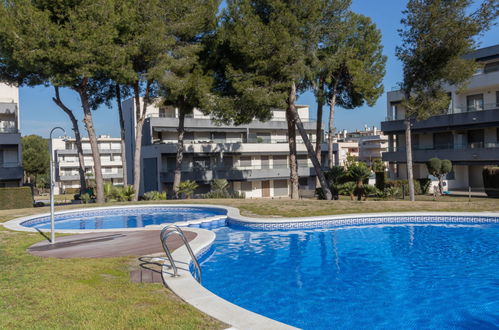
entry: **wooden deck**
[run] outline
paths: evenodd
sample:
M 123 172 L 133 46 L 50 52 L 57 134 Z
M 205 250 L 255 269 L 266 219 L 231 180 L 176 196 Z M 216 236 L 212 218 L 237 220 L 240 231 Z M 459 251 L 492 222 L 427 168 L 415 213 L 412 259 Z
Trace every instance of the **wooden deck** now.
M 28 248 L 29 252 L 34 255 L 44 257 L 67 258 L 99 258 L 129 256 L 136 256 L 138 257 L 163 252 L 159 235 L 160 230 L 143 230 L 145 231 L 125 232 L 113 232 L 82 234 L 68 236 L 57 238 L 54 246 L 46 240 L 35 244 Z M 177 236 L 170 236 L 167 242 L 169 247 L 173 250 L 181 246 L 182 240 Z M 183 231 L 189 241 L 195 238 L 197 234 L 187 231 Z

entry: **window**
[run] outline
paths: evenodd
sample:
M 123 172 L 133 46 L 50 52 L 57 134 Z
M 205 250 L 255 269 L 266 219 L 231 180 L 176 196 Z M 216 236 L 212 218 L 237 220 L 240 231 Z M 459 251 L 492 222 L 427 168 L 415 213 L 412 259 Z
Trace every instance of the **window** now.
M 273 168 L 277 168 L 275 169 L 282 168 L 286 168 L 288 167 L 287 162 L 287 156 L 280 156 L 276 155 L 274 156 L 273 157 Z
M 241 182 L 241 190 L 244 192 L 251 192 L 252 190 L 252 182 L 244 181 L 246 182 Z
M 476 111 L 483 110 L 484 106 L 483 94 L 478 94 L 474 95 L 471 95 L 467 96 L 467 111 Z
M 478 129 L 476 130 L 469 130 L 468 133 L 468 142 L 469 148 L 483 148 L 484 140 L 484 130 L 482 129 Z
M 484 73 L 489 73 L 499 71 L 499 61 L 494 61 L 496 62 L 487 63 L 484 68 Z
M 443 132 L 441 133 L 434 133 L 433 137 L 434 149 L 453 149 L 453 136 L 452 132 Z
M 251 160 L 251 156 L 241 156 L 240 159 L 240 166 L 243 167 L 251 167 L 252 163 Z
M 212 132 L 211 135 L 211 140 L 216 143 L 225 143 L 226 141 L 226 133 L 224 132 Z
M 496 107 L 499 107 L 499 91 L 496 91 Z

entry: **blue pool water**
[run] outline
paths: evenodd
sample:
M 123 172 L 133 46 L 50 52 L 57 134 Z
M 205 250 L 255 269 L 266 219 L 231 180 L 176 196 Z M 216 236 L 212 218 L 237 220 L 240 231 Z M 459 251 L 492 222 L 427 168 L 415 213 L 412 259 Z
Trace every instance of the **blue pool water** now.
M 217 237 L 210 251 L 202 259 L 203 285 L 219 296 L 244 308 L 294 326 L 306 329 L 481 329 L 499 328 L 499 224 L 465 226 L 421 225 L 379 226 L 278 232 L 242 230 L 225 227 L 215 230 Z
M 150 225 L 158 225 L 164 223 L 169 223 L 206 218 L 226 214 L 226 210 L 217 208 L 198 207 L 153 207 L 149 208 L 122 208 L 102 210 L 91 210 L 65 214 L 56 215 L 55 220 L 55 229 L 103 229 L 126 228 L 133 228 L 144 227 Z M 21 223 L 23 226 L 44 229 L 50 228 L 50 217 L 41 217 Z

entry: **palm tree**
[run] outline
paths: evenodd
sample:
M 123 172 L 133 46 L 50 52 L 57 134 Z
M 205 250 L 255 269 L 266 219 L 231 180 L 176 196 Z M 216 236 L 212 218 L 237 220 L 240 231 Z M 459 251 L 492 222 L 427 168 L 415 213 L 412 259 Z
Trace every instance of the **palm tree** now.
M 368 179 L 371 173 L 371 171 L 365 163 L 359 162 L 355 162 L 348 167 L 347 171 L 348 175 L 356 184 L 356 190 L 357 200 L 361 200 L 363 192 L 364 181 Z

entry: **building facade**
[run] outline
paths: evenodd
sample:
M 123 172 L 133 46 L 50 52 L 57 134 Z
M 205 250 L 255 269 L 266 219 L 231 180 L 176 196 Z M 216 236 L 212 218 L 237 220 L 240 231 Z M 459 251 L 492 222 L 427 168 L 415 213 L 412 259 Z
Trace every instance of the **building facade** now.
M 199 186 L 196 194 L 208 193 L 212 179 L 228 179 L 231 191 L 242 193 L 248 198 L 266 197 L 268 198 L 289 197 L 289 147 L 287 141 L 287 124 L 284 111 L 278 110 L 273 111 L 273 118 L 266 122 L 254 121 L 247 125 L 235 126 L 220 125 L 204 114 L 195 108 L 192 114 L 185 119 L 185 131 L 184 140 L 185 148 L 181 180 L 195 180 Z M 177 145 L 178 110 L 170 107 L 159 107 L 152 105 L 147 108 L 147 118 L 143 128 L 142 151 L 142 168 L 141 193 L 156 190 L 172 193 Z M 315 194 L 315 173 L 311 162 L 308 158 L 306 148 L 299 136 L 297 150 L 298 156 L 300 192 L 303 196 Z M 135 109 L 133 100 L 125 100 L 123 104 L 127 132 L 126 143 L 128 164 L 133 164 L 133 157 L 135 138 Z M 311 140 L 315 142 L 315 129 L 316 122 L 309 119 L 309 110 L 307 106 L 299 106 L 298 111 Z M 133 166 L 128 166 L 128 181 L 133 183 Z
M 0 84 L 0 187 L 12 187 L 21 186 L 23 182 L 22 153 L 20 126 L 19 95 L 17 87 L 4 84 Z
M 52 151 L 56 165 L 56 187 L 54 190 L 56 194 L 60 194 L 68 192 L 68 188 L 72 190 L 80 188 L 79 162 L 75 139 L 73 138 L 57 138 L 52 140 Z M 116 185 L 123 185 L 123 161 L 121 157 L 121 138 L 113 138 L 104 135 L 98 137 L 98 143 L 103 177 L 106 182 L 110 182 Z M 94 179 L 94 174 L 93 159 L 89 139 L 83 137 L 82 144 L 86 174 L 86 179 Z
M 417 121 L 412 124 L 412 144 L 415 178 L 424 178 L 429 176 L 424 162 L 433 157 L 452 160 L 453 170 L 447 177 L 448 189 L 452 190 L 473 189 L 478 190 L 483 188 L 482 170 L 485 165 L 499 165 L 499 44 L 495 46 L 479 49 L 466 56 L 477 61 L 484 66 L 470 80 L 464 90 L 459 90 L 454 86 L 448 86 L 447 90 L 451 101 L 448 109 L 441 115 L 435 116 L 423 121 Z M 387 92 L 387 120 L 382 123 L 382 131 L 389 136 L 389 151 L 383 154 L 383 159 L 389 162 L 390 177 L 405 179 L 407 176 L 404 126 L 405 110 L 401 103 L 403 96 L 400 91 Z
M 360 161 L 364 162 L 368 165 L 371 165 L 374 160 L 378 159 L 382 159 L 382 154 L 388 150 L 388 137 L 384 135 L 377 127 L 370 128 L 365 126 L 364 130 L 358 130 L 349 132 L 345 130 L 337 134 L 335 139 L 338 143 L 338 147 L 334 148 L 339 150 L 347 148 L 349 149 L 339 153 L 339 165 L 343 165 L 346 158 L 345 154 L 348 153 L 356 158 Z M 357 143 L 357 147 L 351 144 L 353 143 Z

